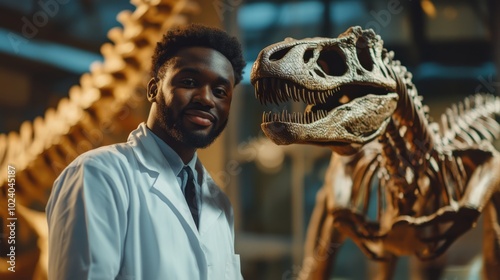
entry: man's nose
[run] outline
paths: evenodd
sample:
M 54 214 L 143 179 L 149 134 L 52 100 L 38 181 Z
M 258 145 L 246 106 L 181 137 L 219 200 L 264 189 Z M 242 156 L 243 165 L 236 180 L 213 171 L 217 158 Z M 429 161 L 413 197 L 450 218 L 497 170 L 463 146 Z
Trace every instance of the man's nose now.
M 215 107 L 214 96 L 212 90 L 212 88 L 208 85 L 201 87 L 196 92 L 194 98 L 193 96 L 193 101 L 197 102 L 205 106 L 211 107 L 211 108 Z

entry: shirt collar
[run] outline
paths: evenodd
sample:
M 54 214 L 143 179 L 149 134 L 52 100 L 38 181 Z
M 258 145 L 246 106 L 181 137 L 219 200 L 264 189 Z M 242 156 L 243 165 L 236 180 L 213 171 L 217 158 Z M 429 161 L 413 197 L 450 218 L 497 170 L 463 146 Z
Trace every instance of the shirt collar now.
M 166 159 L 173 171 L 179 178 L 181 172 L 185 165 L 179 155 L 166 143 L 160 138 L 156 135 L 148 127 L 148 129 L 153 137 L 163 155 Z M 195 153 L 193 157 L 186 165 L 190 167 L 193 172 L 195 181 L 196 183 L 198 178 L 196 168 L 195 168 L 197 160 L 197 153 Z

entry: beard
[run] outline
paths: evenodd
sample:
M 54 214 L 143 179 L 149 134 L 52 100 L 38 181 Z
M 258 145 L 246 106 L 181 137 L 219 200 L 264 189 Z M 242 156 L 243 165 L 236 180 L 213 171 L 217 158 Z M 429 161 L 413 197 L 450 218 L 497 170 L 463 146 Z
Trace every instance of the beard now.
M 216 122 L 213 124 L 208 134 L 197 133 L 197 132 L 190 130 L 183 125 L 182 118 L 185 112 L 182 112 L 177 118 L 173 116 L 171 111 L 166 109 L 167 108 L 162 108 L 163 114 L 161 121 L 165 128 L 165 132 L 178 142 L 184 143 L 192 147 L 197 148 L 205 148 L 212 144 L 215 140 L 222 132 L 225 128 L 228 121 L 228 117 L 218 128 L 215 124 L 219 122 Z

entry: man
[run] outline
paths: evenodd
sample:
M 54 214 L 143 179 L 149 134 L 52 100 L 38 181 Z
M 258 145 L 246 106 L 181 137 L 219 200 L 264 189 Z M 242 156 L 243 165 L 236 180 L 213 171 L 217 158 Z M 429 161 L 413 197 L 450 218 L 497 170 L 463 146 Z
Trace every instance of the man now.
M 199 25 L 191 25 L 167 33 L 157 45 L 153 58 L 152 77 L 147 86 L 147 97 L 151 104 L 149 118 L 130 134 L 128 142 L 100 148 L 81 155 L 65 169 L 55 182 L 46 210 L 49 228 L 49 279 L 141 279 L 145 280 L 194 279 L 241 279 L 239 256 L 234 253 L 233 212 L 229 201 L 215 184 L 198 159 L 195 150 L 209 145 L 222 131 L 227 123 L 233 89 L 241 80 L 244 62 L 240 45 L 237 40 L 220 30 Z

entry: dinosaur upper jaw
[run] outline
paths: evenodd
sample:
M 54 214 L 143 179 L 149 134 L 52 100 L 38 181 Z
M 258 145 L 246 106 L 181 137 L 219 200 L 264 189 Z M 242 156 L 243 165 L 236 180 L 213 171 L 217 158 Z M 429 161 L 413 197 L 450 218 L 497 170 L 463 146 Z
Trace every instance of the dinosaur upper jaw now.
M 265 114 L 263 123 L 261 125 L 264 132 L 271 140 L 280 145 L 294 144 L 311 144 L 325 146 L 329 146 L 333 149 L 342 154 L 349 154 L 356 151 L 363 145 L 371 141 L 383 133 L 397 105 L 398 96 L 397 93 L 389 93 L 381 95 L 369 94 L 358 97 L 349 102 L 327 111 L 321 108 L 328 108 L 323 104 L 311 105 L 306 109 L 305 116 L 306 120 L 294 121 L 292 116 L 273 116 L 269 114 Z

